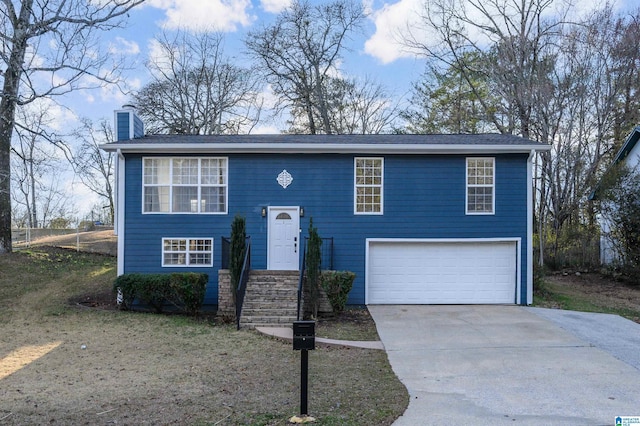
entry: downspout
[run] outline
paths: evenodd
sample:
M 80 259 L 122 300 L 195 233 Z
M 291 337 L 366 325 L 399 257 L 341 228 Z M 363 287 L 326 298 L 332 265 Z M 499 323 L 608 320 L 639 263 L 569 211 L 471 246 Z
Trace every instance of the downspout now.
M 120 149 L 118 149 L 116 155 L 116 211 L 114 227 L 115 233 L 118 237 L 117 242 L 117 275 L 119 276 L 124 273 L 125 245 L 125 201 L 125 159 Z
M 533 214 L 534 210 L 533 199 L 533 161 L 536 154 L 536 150 L 531 150 L 530 154 L 527 161 L 527 225 L 526 248 L 526 266 L 527 270 L 526 277 L 527 289 L 526 304 L 530 306 L 533 302 Z

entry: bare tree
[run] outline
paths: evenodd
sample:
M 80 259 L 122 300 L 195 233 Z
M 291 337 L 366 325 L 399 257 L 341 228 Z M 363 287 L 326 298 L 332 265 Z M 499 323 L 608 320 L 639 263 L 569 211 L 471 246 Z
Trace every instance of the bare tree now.
M 537 216 L 541 262 L 548 235 L 554 238 L 552 256 L 557 254 L 560 235 L 573 235 L 593 224 L 593 213 L 585 204 L 585 199 L 596 177 L 603 157 L 612 147 L 612 136 L 631 125 L 628 120 L 637 117 L 637 77 L 632 77 L 640 59 L 637 43 L 629 42 L 638 36 L 638 15 L 623 18 L 615 15 L 608 4 L 578 21 L 568 22 L 570 7 L 558 12 L 551 0 L 434 0 L 426 5 L 422 16 L 423 32 L 412 29 L 407 32 L 404 43 L 421 52 L 435 63 L 460 75 L 471 96 L 482 108 L 484 117 L 501 133 L 514 133 L 552 145 L 552 151 L 543 154 L 538 168 L 537 193 Z M 425 33 L 436 35 L 435 40 L 423 37 Z M 568 232 L 564 229 L 567 224 L 575 231 Z
M 397 102 L 392 101 L 384 87 L 368 77 L 362 80 L 339 78 L 328 78 L 326 85 L 326 100 L 331 132 L 337 134 L 377 134 L 392 131 L 395 122 L 399 115 Z M 306 134 L 311 133 L 310 124 L 303 105 L 292 109 L 289 133 Z M 321 117 L 314 111 L 316 121 L 321 121 Z
M 43 128 L 47 126 L 51 120 L 44 105 L 38 107 L 20 110 L 17 118 L 21 124 L 17 128 L 15 142 L 12 147 L 12 181 L 14 188 L 13 199 L 16 204 L 23 206 L 27 216 L 27 227 L 34 228 L 43 225 L 48 214 L 46 206 L 52 198 L 58 198 L 59 194 L 54 195 L 49 193 L 52 189 L 47 183 L 62 171 L 62 164 L 56 157 L 56 148 L 50 144 L 41 136 Z
M 81 143 L 76 152 L 71 156 L 70 160 L 76 175 L 84 186 L 92 192 L 98 195 L 108 210 L 110 223 L 114 223 L 115 210 L 114 195 L 114 167 L 115 161 L 114 154 L 100 149 L 101 144 L 115 141 L 112 126 L 105 120 L 100 121 L 96 129 L 90 120 L 84 118 L 82 128 L 77 131 L 75 135 Z
M 246 41 L 246 45 L 250 53 L 260 64 L 262 71 L 278 97 L 280 107 L 301 109 L 307 117 L 309 133 L 332 133 L 330 110 L 327 89 L 329 79 L 336 70 L 350 33 L 358 29 L 363 22 L 365 16 L 361 5 L 349 0 L 335 0 L 329 4 L 313 5 L 306 1 L 295 1 L 292 6 L 280 14 L 273 25 L 248 34 Z
M 134 102 L 140 115 L 145 121 L 147 130 L 152 133 L 189 134 L 235 134 L 243 132 L 247 133 L 258 121 L 261 107 L 257 90 L 259 82 L 256 73 L 252 70 L 235 65 L 223 52 L 224 39 L 221 33 L 203 33 L 192 35 L 185 32 L 179 32 L 173 37 L 163 33 L 156 40 L 160 51 L 146 64 L 154 79 L 142 88 L 134 97 Z
M 398 103 L 392 101 L 384 86 L 367 77 L 361 80 L 353 79 L 343 79 L 339 78 L 330 80 L 329 92 L 331 95 L 329 99 L 331 123 L 335 133 L 344 134 L 377 134 L 385 132 L 390 132 L 394 123 L 398 117 Z
M 81 87 L 93 87 L 117 80 L 118 67 L 108 63 L 114 58 L 112 54 L 102 54 L 98 45 L 97 34 L 121 25 L 129 10 L 145 0 L 103 0 L 99 1 L 79 0 L 24 0 L 17 2 L 10 0 L 0 0 L 0 7 L 0 59 L 4 68 L 0 106 L 0 253 L 11 252 L 11 239 L 10 152 L 15 123 L 16 108 L 40 98 L 64 94 Z
M 556 258 L 559 251 L 559 239 L 568 223 L 573 230 L 580 228 L 590 230 L 585 233 L 595 234 L 595 212 L 590 204 L 586 202 L 586 195 L 593 188 L 602 168 L 603 159 L 614 151 L 628 131 L 637 124 L 638 112 L 638 101 L 634 95 L 640 88 L 639 82 L 633 71 L 640 58 L 640 52 L 636 46 L 628 47 L 630 35 L 638 33 L 638 14 L 622 16 L 615 14 L 609 5 L 589 15 L 581 25 L 572 27 L 571 31 L 566 32 L 559 43 L 560 53 L 548 88 L 540 89 L 550 91 L 554 95 L 543 97 L 544 102 L 538 102 L 534 114 L 533 138 L 551 143 L 554 149 L 543 157 L 538 216 L 541 236 L 546 225 L 551 228 L 553 239 L 550 254 Z
M 421 28 L 408 29 L 403 40 L 407 46 L 456 70 L 464 80 L 484 109 L 487 116 L 501 133 L 516 133 L 526 137 L 530 137 L 533 111 L 536 104 L 539 85 L 548 71 L 547 61 L 554 45 L 565 24 L 564 16 L 553 19 L 547 17 L 554 2 L 550 0 L 433 0 L 426 3 L 421 19 Z M 490 90 L 502 98 L 502 107 L 495 112 L 494 105 L 486 103 L 486 97 L 481 95 L 486 82 L 491 82 Z M 477 55 L 492 59 L 489 61 L 477 61 Z M 425 38 L 425 34 L 436 35 L 433 39 Z M 487 78 L 477 79 L 478 74 L 484 74 Z

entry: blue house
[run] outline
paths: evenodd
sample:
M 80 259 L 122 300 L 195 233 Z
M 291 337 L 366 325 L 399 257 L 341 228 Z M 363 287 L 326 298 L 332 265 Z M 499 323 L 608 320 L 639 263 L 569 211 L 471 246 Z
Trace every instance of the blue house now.
M 208 273 L 210 280 L 205 303 L 218 304 L 218 272 L 222 264 L 222 236 L 229 236 L 231 223 L 236 215 L 245 216 L 247 233 L 251 238 L 251 268 L 273 270 L 299 270 L 302 246 L 311 218 L 322 238 L 333 238 L 332 269 L 355 271 L 356 279 L 349 297 L 349 304 L 532 304 L 532 161 L 537 151 L 549 150 L 548 146 L 515 136 L 490 134 L 470 135 L 227 135 L 223 136 L 143 135 L 143 125 L 131 109 L 116 110 L 117 141 L 102 146 L 105 150 L 117 153 L 117 195 L 118 273 L 192 271 Z

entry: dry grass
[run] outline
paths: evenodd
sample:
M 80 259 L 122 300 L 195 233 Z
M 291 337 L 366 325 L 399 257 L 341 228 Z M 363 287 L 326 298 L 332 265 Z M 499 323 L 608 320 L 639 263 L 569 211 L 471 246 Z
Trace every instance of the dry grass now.
M 610 313 L 619 315 L 640 323 L 640 286 L 627 284 L 597 273 L 557 273 L 546 276 L 534 286 L 534 304 L 541 307 L 554 308 L 590 312 Z
M 93 293 L 104 293 L 115 276 L 115 258 L 58 249 L 34 249 L 0 257 L 0 424 L 12 425 L 37 424 L 106 424 L 133 425 L 154 424 L 237 425 L 281 425 L 298 412 L 300 354 L 292 350 L 290 344 L 249 331 L 236 331 L 233 327 L 179 316 L 163 316 L 84 308 L 68 303 L 70 299 Z M 310 356 L 309 409 L 321 425 L 388 425 L 404 411 L 409 399 L 406 390 L 393 373 L 383 351 L 326 347 L 318 347 Z

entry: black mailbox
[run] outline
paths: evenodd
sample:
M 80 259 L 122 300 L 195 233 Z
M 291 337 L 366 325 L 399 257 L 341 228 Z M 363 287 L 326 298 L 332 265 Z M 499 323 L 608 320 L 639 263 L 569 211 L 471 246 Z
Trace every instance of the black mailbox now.
M 293 321 L 293 350 L 315 350 L 315 321 Z

